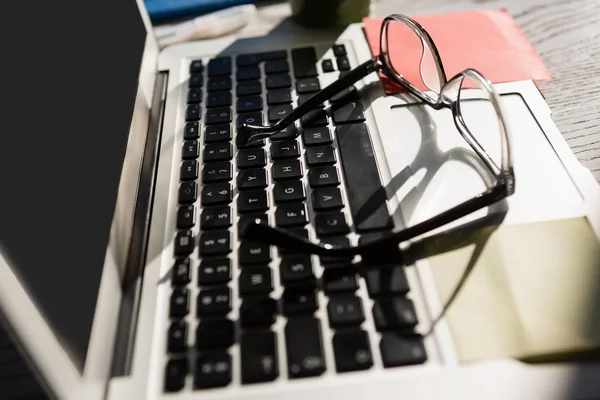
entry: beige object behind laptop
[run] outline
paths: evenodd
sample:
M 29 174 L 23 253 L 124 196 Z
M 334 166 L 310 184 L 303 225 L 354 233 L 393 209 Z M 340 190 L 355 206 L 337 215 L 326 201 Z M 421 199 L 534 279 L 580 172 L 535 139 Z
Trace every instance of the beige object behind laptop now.
M 448 320 L 456 345 L 459 358 L 464 362 L 496 357 L 535 358 L 549 359 L 564 356 L 570 353 L 600 348 L 600 320 L 597 316 L 600 303 L 600 244 L 585 217 L 545 222 L 516 225 L 504 225 L 497 229 L 487 228 L 486 235 L 479 231 L 478 239 L 458 249 L 429 258 L 442 300 L 447 300 L 471 262 L 472 271 L 454 302 L 447 311 Z M 438 250 L 458 239 L 446 237 L 429 244 Z M 469 243 L 469 237 L 462 236 L 463 243 Z

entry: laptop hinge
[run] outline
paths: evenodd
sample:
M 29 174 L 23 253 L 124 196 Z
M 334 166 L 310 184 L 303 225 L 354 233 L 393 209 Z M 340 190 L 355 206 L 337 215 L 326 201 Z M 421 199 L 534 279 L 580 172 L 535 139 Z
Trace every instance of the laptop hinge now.
M 124 272 L 122 285 L 123 295 L 119 312 L 118 326 L 114 346 L 114 355 L 111 376 L 114 377 L 130 375 L 132 358 L 134 349 L 140 299 L 146 261 L 146 257 L 158 166 L 168 79 L 168 72 L 163 71 L 156 75 L 152 106 L 150 110 L 148 129 L 140 173 L 138 190 L 133 221 L 133 225 L 130 245 Z

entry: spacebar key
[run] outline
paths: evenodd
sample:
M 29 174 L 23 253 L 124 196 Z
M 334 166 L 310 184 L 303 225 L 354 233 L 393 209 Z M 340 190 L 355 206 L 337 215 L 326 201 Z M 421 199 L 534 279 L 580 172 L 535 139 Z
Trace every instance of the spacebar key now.
M 320 321 L 312 316 L 290 318 L 287 323 L 285 329 L 285 334 L 287 354 L 288 374 L 290 378 L 299 378 L 317 376 L 321 375 L 326 369 L 322 343 L 322 337 Z
M 360 232 L 388 229 L 392 227 L 392 222 L 386 204 L 387 197 L 384 189 L 381 184 L 374 151 L 367 126 L 363 123 L 357 124 L 341 125 L 336 128 L 336 134 L 347 187 L 350 208 L 356 230 Z

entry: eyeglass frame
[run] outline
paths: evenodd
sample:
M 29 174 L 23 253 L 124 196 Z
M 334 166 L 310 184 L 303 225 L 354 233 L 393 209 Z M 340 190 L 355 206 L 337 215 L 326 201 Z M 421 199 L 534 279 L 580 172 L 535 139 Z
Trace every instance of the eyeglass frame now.
M 335 246 L 325 243 L 312 243 L 308 239 L 280 229 L 271 227 L 258 219 L 243 226 L 240 231 L 240 236 L 250 238 L 273 245 L 322 256 L 350 256 L 372 254 L 387 250 L 392 245 L 397 245 L 443 226 L 513 195 L 515 188 L 515 180 L 512 159 L 510 135 L 499 103 L 499 97 L 489 80 L 476 70 L 468 68 L 447 80 L 439 52 L 428 32 L 418 23 L 409 17 L 401 14 L 392 14 L 383 20 L 380 36 L 380 53 L 352 70 L 311 97 L 276 124 L 265 126 L 252 126 L 244 123 L 238 130 L 237 142 L 238 148 L 252 141 L 267 138 L 285 128 L 323 103 L 373 72 L 381 72 L 404 88 L 411 94 L 435 110 L 446 108 L 451 110 L 455 125 L 460 134 L 496 177 L 496 183 L 492 187 L 476 196 L 417 224 L 389 234 L 378 240 L 352 247 Z M 440 84 L 440 88 L 437 100 L 420 90 L 393 68 L 388 51 L 388 32 L 389 24 L 394 21 L 405 24 L 420 38 L 424 52 L 430 49 L 434 58 Z M 501 139 L 501 155 L 500 166 L 496 165 L 465 124 L 460 107 L 460 96 L 462 92 L 462 82 L 466 76 L 474 80 L 487 92 L 498 117 Z M 450 96 L 452 89 L 457 87 L 454 96 Z

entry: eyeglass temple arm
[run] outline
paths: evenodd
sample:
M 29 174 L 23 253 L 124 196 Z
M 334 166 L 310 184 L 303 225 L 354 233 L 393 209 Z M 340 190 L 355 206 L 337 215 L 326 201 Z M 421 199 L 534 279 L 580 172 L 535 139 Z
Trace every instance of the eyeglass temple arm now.
M 238 128 L 238 132 L 236 140 L 238 147 L 245 145 L 251 141 L 261 140 L 284 129 L 303 116 L 314 109 L 321 104 L 368 75 L 372 72 L 379 70 L 381 67 L 378 57 L 374 57 L 350 71 L 342 78 L 334 82 L 315 94 L 281 120 L 274 124 L 262 126 L 244 124 Z
M 312 243 L 307 239 L 270 226 L 257 219 L 254 223 L 250 222 L 242 226 L 240 232 L 240 238 L 251 238 L 252 240 L 309 254 L 324 256 L 346 257 L 350 256 L 375 254 L 378 252 L 388 250 L 389 246 L 396 245 L 436 229 L 500 200 L 506 196 L 506 185 L 499 185 L 478 196 L 445 211 L 434 217 L 398 232 L 392 233 L 378 240 L 353 247 L 343 247 L 320 243 Z

